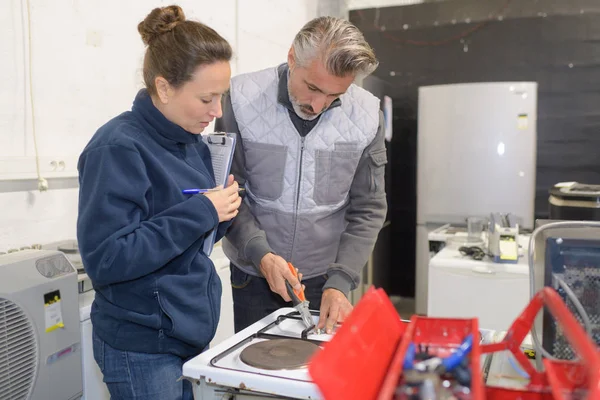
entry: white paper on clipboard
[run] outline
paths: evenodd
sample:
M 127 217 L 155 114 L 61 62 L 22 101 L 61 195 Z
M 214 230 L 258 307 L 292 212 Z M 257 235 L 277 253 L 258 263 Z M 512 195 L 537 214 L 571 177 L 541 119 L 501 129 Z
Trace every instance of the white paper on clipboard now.
M 216 184 L 226 186 L 228 176 L 229 176 L 233 159 L 233 155 L 235 150 L 236 139 L 235 134 L 229 133 L 212 133 L 214 134 L 202 135 L 203 142 L 208 146 L 211 156 L 211 160 Z M 204 242 L 203 250 L 206 255 L 210 256 L 215 242 L 217 229 L 213 229 L 208 235 Z

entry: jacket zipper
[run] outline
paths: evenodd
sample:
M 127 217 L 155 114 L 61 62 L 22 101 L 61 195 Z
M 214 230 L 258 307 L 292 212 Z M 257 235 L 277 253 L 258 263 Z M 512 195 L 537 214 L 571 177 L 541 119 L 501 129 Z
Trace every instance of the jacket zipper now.
M 296 201 L 294 215 L 294 232 L 292 240 L 292 246 L 290 256 L 290 262 L 293 258 L 295 241 L 297 228 L 298 211 L 299 207 L 300 193 L 300 188 L 302 180 L 302 174 L 303 154 L 305 146 L 305 136 L 301 136 L 300 149 L 299 165 L 298 172 L 298 182 L 296 188 Z

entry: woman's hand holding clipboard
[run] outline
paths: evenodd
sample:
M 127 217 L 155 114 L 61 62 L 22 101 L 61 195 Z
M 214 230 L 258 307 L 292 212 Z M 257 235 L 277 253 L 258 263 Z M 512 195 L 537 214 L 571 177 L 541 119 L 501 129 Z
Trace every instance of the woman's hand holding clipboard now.
M 238 191 L 239 187 L 237 182 L 234 179 L 233 175 L 229 175 L 227 183 L 227 187 L 218 186 L 218 187 L 205 193 L 205 195 L 213 204 L 219 216 L 219 222 L 224 222 L 229 221 L 235 217 L 238 213 L 242 198 L 239 196 Z

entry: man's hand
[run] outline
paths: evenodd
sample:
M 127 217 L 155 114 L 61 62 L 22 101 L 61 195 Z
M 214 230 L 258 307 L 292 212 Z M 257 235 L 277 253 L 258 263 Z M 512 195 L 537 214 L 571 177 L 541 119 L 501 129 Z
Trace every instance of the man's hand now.
M 287 302 L 291 301 L 286 289 L 285 280 L 287 280 L 295 291 L 299 291 L 302 287 L 300 283 L 302 275 L 298 273 L 298 278 L 295 277 L 290 270 L 286 261 L 282 257 L 268 252 L 262 259 L 260 265 L 260 271 L 267 281 L 271 290 L 279 295 Z
M 324 327 L 327 334 L 331 334 L 336 323 L 341 322 L 349 315 L 353 308 L 351 304 L 343 293 L 333 288 L 328 288 L 323 292 L 320 310 L 320 316 L 317 328 L 322 330 Z

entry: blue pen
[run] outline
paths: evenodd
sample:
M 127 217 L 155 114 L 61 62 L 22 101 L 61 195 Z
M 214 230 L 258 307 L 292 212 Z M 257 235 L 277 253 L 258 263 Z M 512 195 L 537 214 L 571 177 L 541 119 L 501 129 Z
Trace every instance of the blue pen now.
M 181 191 L 184 194 L 197 194 L 210 192 L 213 189 L 185 189 Z
M 183 195 L 184 194 L 199 194 L 208 193 L 216 190 L 218 189 L 186 189 L 182 190 Z M 240 194 L 244 192 L 245 190 L 245 188 L 239 188 L 238 190 L 238 194 Z

